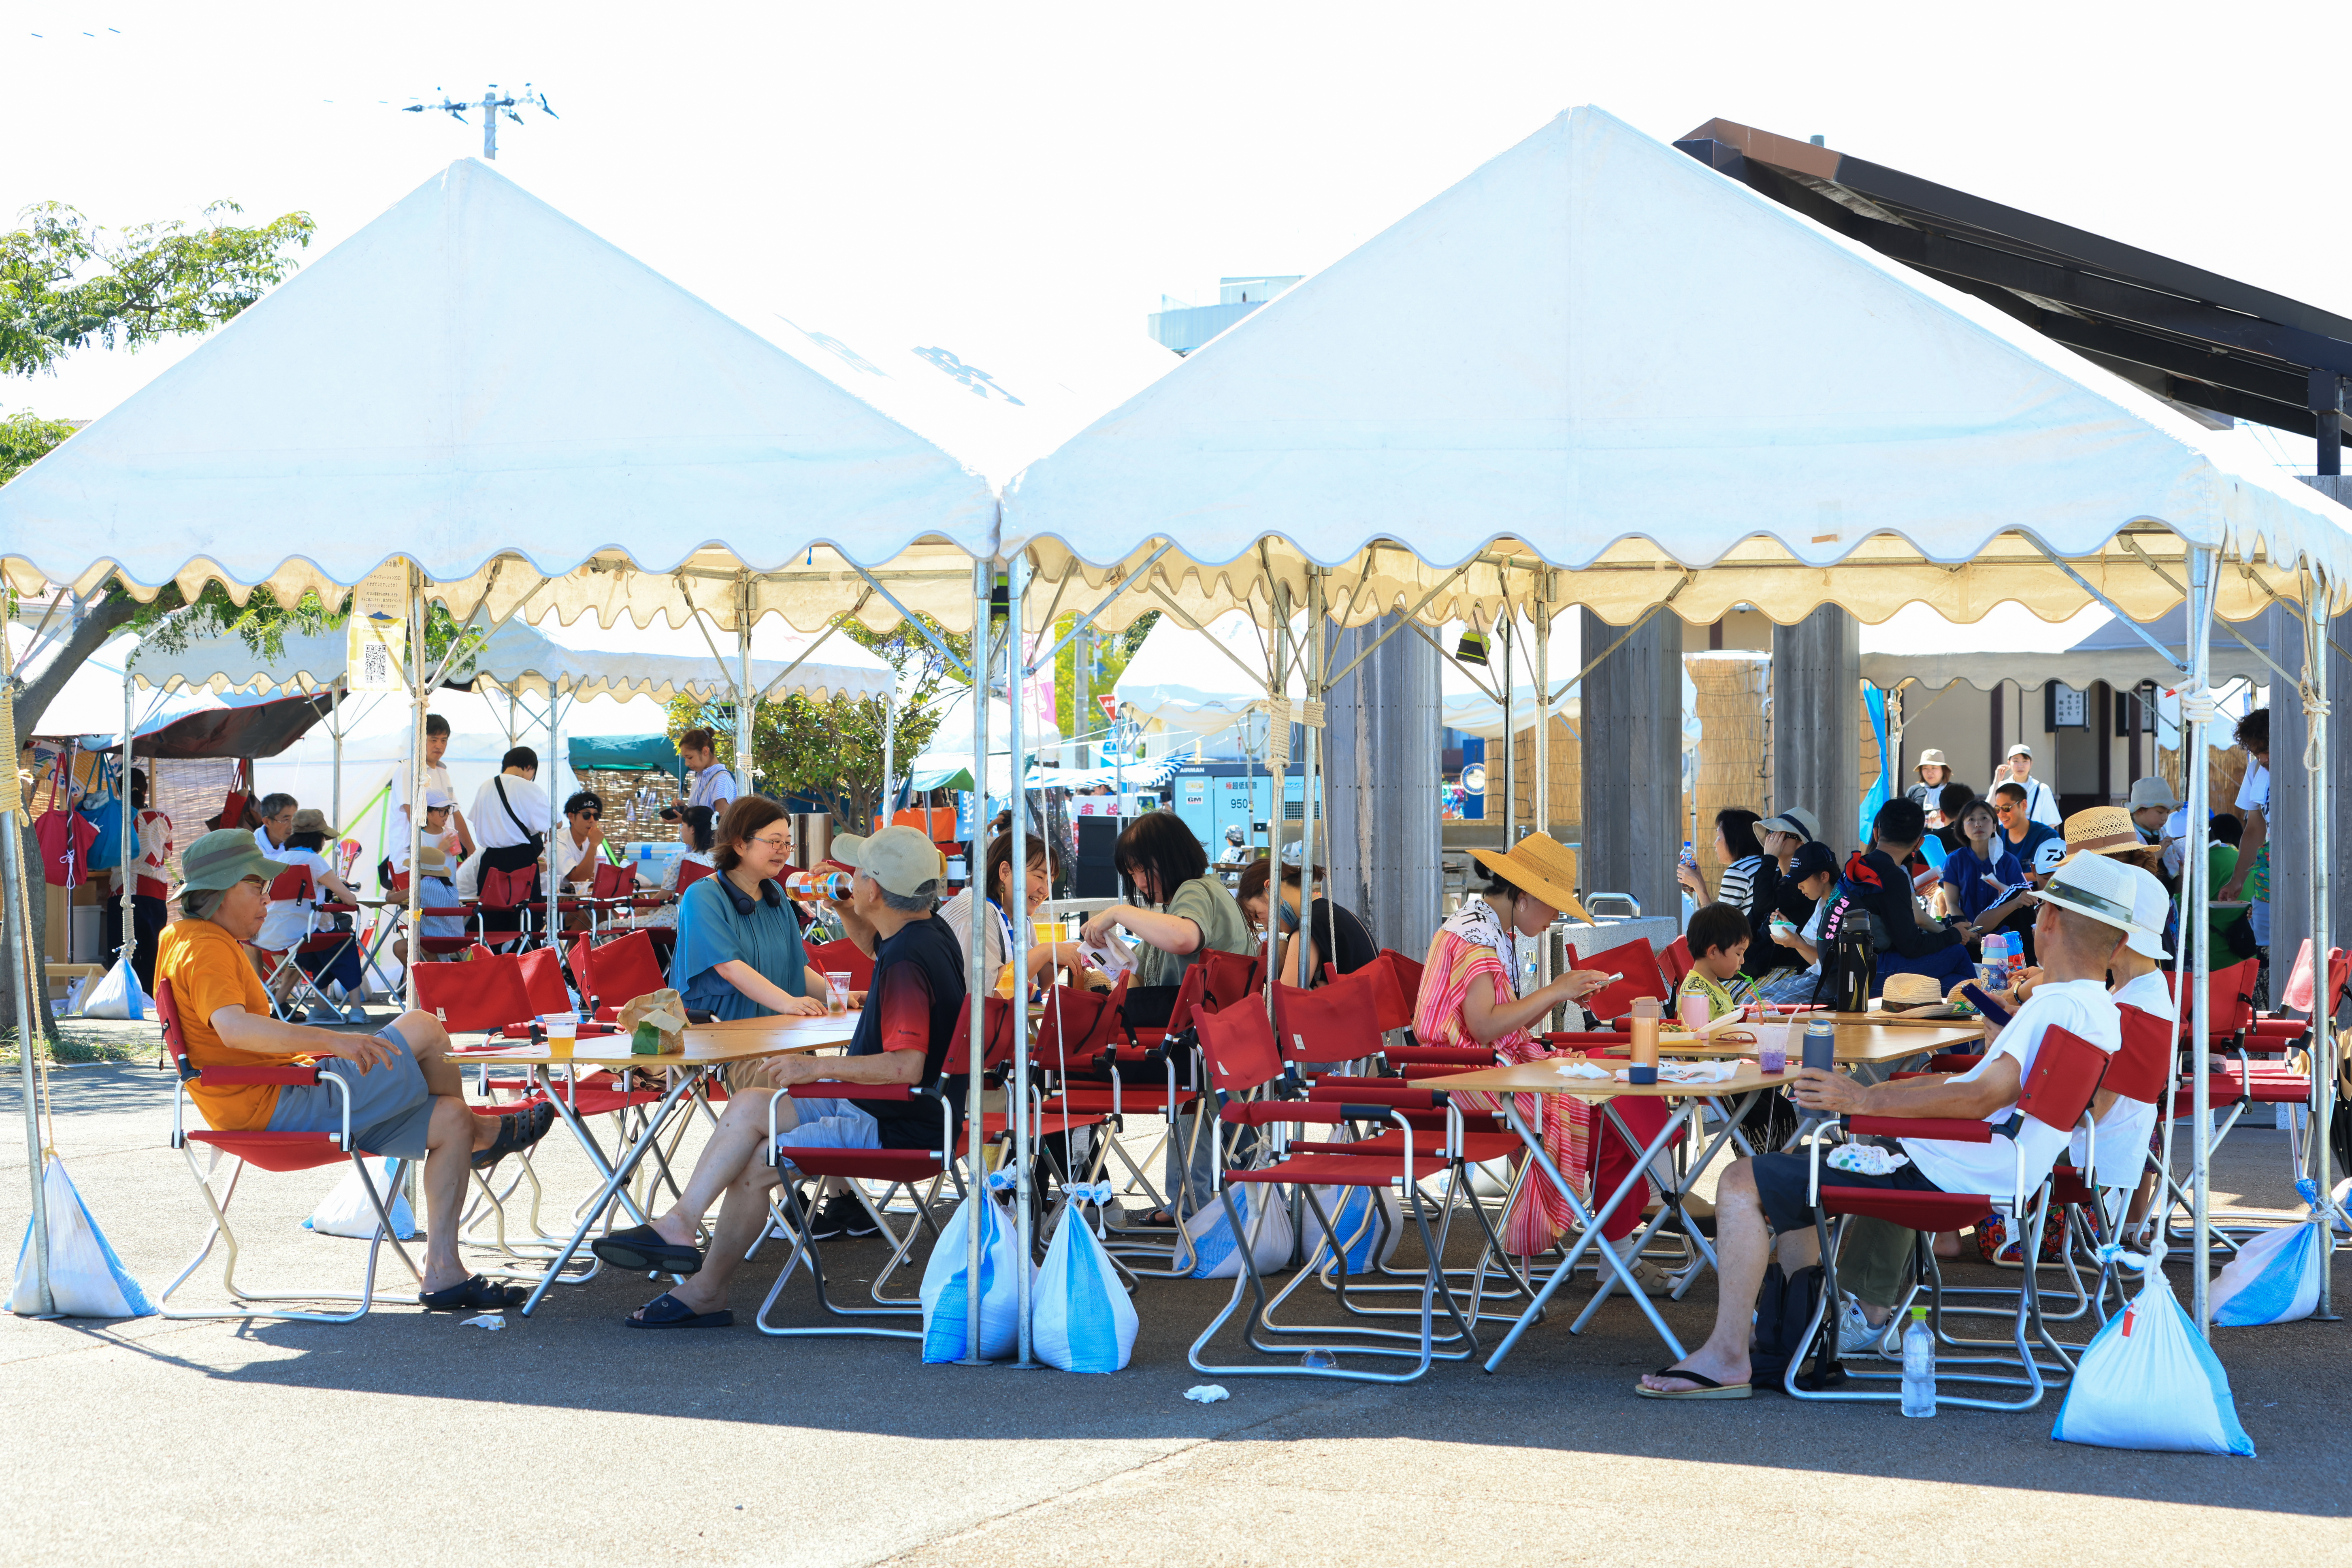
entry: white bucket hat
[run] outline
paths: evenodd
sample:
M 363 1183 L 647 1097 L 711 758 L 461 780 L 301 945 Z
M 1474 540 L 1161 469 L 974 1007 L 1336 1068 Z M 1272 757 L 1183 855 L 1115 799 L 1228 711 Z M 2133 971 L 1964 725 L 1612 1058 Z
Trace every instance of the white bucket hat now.
M 2137 889 L 2129 874 L 2136 869 L 2105 855 L 2081 853 L 2071 856 L 2056 868 L 2044 888 L 2028 896 L 2083 915 L 2128 933 L 2137 925 Z
M 2159 879 L 2145 868 L 2126 864 L 2123 868 L 2130 874 L 2134 923 L 2126 931 L 2126 945 L 2140 955 L 2156 961 L 2170 957 L 2162 943 L 2162 932 L 2171 908 L 2171 900 Z

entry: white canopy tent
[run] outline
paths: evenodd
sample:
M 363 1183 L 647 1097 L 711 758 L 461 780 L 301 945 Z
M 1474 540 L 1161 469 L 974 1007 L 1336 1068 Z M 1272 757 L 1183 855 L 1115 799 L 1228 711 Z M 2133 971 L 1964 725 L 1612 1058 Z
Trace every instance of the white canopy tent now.
M 2126 625 L 2095 605 L 2058 623 L 2045 622 L 2021 605 L 2007 605 L 1969 626 L 1947 623 L 1922 605 L 1910 605 L 1862 634 L 1862 672 L 1874 684 L 1891 690 L 1907 681 L 1935 690 L 1959 679 L 1981 689 L 2007 680 L 2031 691 L 2053 679 L 2081 690 L 2100 680 L 2121 691 L 2151 680 L 2167 689 L 2179 685 L 2180 674 Z M 2261 656 L 2291 657 L 2294 649 L 2270 649 L 2267 620 L 2257 617 L 2212 639 L 2210 679 L 2214 685 L 2239 679 L 2265 684 L 2273 674 Z M 2158 615 L 2142 628 L 2185 664 L 2189 650 L 2185 613 L 2178 606 Z

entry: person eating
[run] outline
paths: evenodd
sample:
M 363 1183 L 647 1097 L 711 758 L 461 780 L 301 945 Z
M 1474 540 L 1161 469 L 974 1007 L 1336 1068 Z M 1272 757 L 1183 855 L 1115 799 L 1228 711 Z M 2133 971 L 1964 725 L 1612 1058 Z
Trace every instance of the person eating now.
M 1079 984 L 1097 989 L 1108 983 L 1087 963 L 1076 942 L 1040 943 L 1034 939 L 1034 916 L 1050 893 L 1051 874 L 1045 842 L 1041 835 L 1025 836 L 1023 931 L 1026 939 L 1026 983 L 1032 990 L 1050 980 L 1056 970 L 1067 970 Z M 1006 830 L 991 841 L 984 861 L 984 885 L 990 889 L 982 923 L 982 973 L 992 985 L 1010 957 L 1013 925 L 1006 910 L 1013 898 L 1012 837 Z M 975 906 L 975 888 L 967 885 L 938 910 L 961 950 L 968 953 Z M 849 917 L 855 910 L 845 910 L 844 926 L 864 950 L 870 945 Z
M 825 1013 L 826 977 L 809 964 L 796 921 L 778 879 L 788 868 L 792 838 L 783 808 L 772 799 L 740 796 L 730 805 L 718 827 L 712 862 L 718 873 L 697 880 L 679 900 L 676 943 L 668 976 L 688 1008 L 730 1021 L 773 1016 L 813 1016 Z
M 1760 999 L 1776 1004 L 1809 1004 L 1822 1000 L 1821 926 L 1831 893 L 1838 884 L 1839 869 L 1835 854 L 1825 842 L 1815 840 L 1799 847 L 1783 879 L 1770 920 L 1774 940 L 1801 958 L 1803 965 L 1759 985 Z
M 1297 940 L 1303 921 L 1309 936 L 1313 956 L 1311 972 L 1303 983 L 1309 988 L 1326 984 L 1328 969 L 1345 975 L 1377 960 L 1379 948 L 1355 913 L 1324 895 L 1305 903 L 1301 869 L 1286 864 L 1281 872 L 1281 897 L 1276 910 L 1281 934 L 1274 973 L 1286 984 L 1300 984 Z M 1264 931 L 1267 919 L 1271 860 L 1262 856 L 1242 870 L 1235 898 L 1254 930 Z M 1325 878 L 1322 867 L 1313 872 L 1318 883 Z
M 183 854 L 182 918 L 164 930 L 156 976 L 171 989 L 191 1068 L 316 1065 L 341 1079 L 344 1094 L 324 1083 L 207 1086 L 192 1079 L 187 1090 L 210 1128 L 221 1131 L 341 1132 L 346 1106 L 354 1143 L 374 1156 L 423 1161 L 422 1185 L 428 1222 L 421 1304 L 433 1310 L 499 1310 L 521 1305 L 528 1293 L 522 1287 L 496 1284 L 464 1268 L 457 1247 L 469 1168 L 482 1169 L 543 1139 L 556 1114 L 547 1104 L 498 1117 L 477 1115 L 466 1103 L 460 1069 L 448 1057 L 449 1036 L 432 1014 L 412 1009 L 372 1036 L 295 1025 L 272 1018 L 268 993 L 244 953 L 268 914 L 267 885 L 283 868 L 260 853 L 250 832 L 235 828 L 208 832 Z

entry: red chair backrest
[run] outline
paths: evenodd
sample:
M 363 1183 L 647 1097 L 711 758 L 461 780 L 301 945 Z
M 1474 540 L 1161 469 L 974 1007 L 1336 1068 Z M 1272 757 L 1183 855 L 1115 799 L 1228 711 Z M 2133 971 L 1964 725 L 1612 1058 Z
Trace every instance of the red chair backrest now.
M 628 896 L 633 892 L 636 879 L 635 866 L 628 864 L 616 865 L 607 861 L 599 861 L 594 868 L 592 888 L 592 896 L 598 899 L 616 899 Z
M 530 1022 L 537 1016 L 519 957 L 511 954 L 496 954 L 462 963 L 416 964 L 414 970 L 418 1007 L 437 1014 L 452 1032 L 494 1032 L 509 1025 Z
M 572 1003 L 566 985 L 561 960 L 552 949 L 540 948 L 518 955 L 525 990 L 535 1015 L 572 1011 Z
M 1039 1019 L 1033 1059 L 1055 1072 L 1090 1068 L 1090 1057 L 1116 1042 L 1118 1030 L 1118 1009 L 1124 999 L 1126 977 L 1124 973 L 1110 992 L 1096 992 L 1055 985 L 1047 994 Z
M 2209 971 L 2207 991 L 2209 1040 L 2225 1038 L 2251 1026 L 2255 1012 L 2254 986 L 2260 961 L 2251 957 L 2242 962 Z M 2182 997 L 2182 978 L 2188 970 L 2172 971 L 2169 981 L 2180 1016 L 2179 1022 L 2179 1038 L 2186 1040 L 2194 1026 L 2194 1015 L 2189 1002 Z
M 2109 1062 L 2102 1084 L 2121 1097 L 2152 1105 L 2158 1103 L 2173 1072 L 2174 1023 L 2129 1004 L 2120 1006 L 2122 1045 Z
M 274 902 L 299 900 L 311 900 L 315 899 L 312 870 L 307 866 L 292 865 L 277 875 L 268 884 L 268 898 Z
M 186 1051 L 181 1019 L 172 984 L 168 979 L 158 977 L 155 984 L 153 999 L 168 1058 L 173 1068 L 185 1070 Z
M 1207 1005 L 1206 973 L 1204 965 L 1195 964 L 1186 969 L 1165 1027 L 1165 1034 L 1171 1037 L 1187 1028 L 1202 1010 L 1214 1010 Z
M 1646 940 L 1638 939 L 1573 962 L 1576 968 L 1621 973 L 1624 978 L 1603 988 L 1582 1005 L 1592 1017 L 1603 1020 L 1614 1019 L 1627 1013 L 1635 999 L 1645 996 L 1665 999 L 1672 994 L 1654 951 Z
M 1353 1061 L 1380 1054 L 1384 1045 L 1376 1019 L 1373 984 L 1368 970 L 1360 970 L 1323 987 L 1308 990 L 1276 983 L 1275 986 L 1275 1026 L 1279 1052 L 1285 1059 L 1320 1062 Z M 1254 998 L 1247 1005 L 1258 1006 Z
M 1371 1013 L 1373 1028 L 1381 1031 L 1411 1027 L 1422 967 L 1391 950 L 1382 950 L 1374 961 L 1343 978 L 1327 968 L 1332 984 L 1344 980 L 1358 982 Z
M 593 997 L 599 1009 L 614 1011 L 639 996 L 667 987 L 669 983 L 656 956 L 651 934 L 641 930 L 593 948 L 585 936 L 574 943 L 571 954 L 573 976 L 583 996 Z
M 1391 1026 L 1409 1026 L 1412 1001 L 1417 995 L 1422 981 L 1424 964 L 1395 950 L 1382 949 L 1381 956 L 1396 977 L 1398 985 L 1406 1001 L 1406 1016 L 1404 1024 Z
M 845 939 L 814 944 L 806 949 L 810 965 L 823 973 L 845 972 L 851 976 L 850 985 L 853 990 L 870 989 L 874 967 L 874 960 L 861 951 L 854 940 Z M 995 977 L 990 974 L 984 978 L 992 985 Z
M 2025 1076 L 2016 1105 L 2018 1111 L 2062 1131 L 2071 1130 L 2080 1120 L 2098 1087 L 2110 1061 L 2107 1054 L 2074 1034 L 2053 1026 L 2046 1029 L 2035 1051 L 2033 1064 Z
M 1205 995 L 1221 1009 L 1231 1005 L 1256 990 L 1260 971 L 1256 959 L 1251 955 L 1233 953 L 1213 949 L 1207 952 L 1200 963 L 1190 967 L 1204 972 Z
M 697 881 L 713 873 L 714 868 L 699 862 L 689 860 L 680 860 L 676 885 L 677 892 L 681 895 Z
M 526 867 L 513 869 L 483 868 L 479 879 L 478 901 L 486 909 L 508 910 L 531 903 L 537 879 L 535 868 Z
M 1679 935 L 1659 952 L 1659 963 L 1663 975 L 1669 985 L 1678 987 L 1691 968 L 1693 961 L 1686 938 Z
M 1261 1005 L 1237 1005 L 1215 1011 L 1197 1011 L 1192 1018 L 1214 1087 L 1230 1093 L 1242 1093 L 1266 1083 L 1281 1070 L 1281 1060 L 1270 1022 Z

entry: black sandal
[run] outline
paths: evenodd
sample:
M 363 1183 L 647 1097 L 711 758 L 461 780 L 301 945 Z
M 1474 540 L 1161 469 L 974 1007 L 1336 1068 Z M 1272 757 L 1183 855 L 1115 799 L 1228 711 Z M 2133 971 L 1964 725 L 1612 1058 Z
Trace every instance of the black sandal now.
M 438 1291 L 420 1291 L 418 1300 L 426 1310 L 434 1311 L 482 1310 L 499 1311 L 520 1308 L 528 1299 L 529 1291 L 521 1286 L 497 1284 L 477 1274 L 462 1283 Z
M 591 1249 L 596 1257 L 627 1271 L 689 1276 L 698 1272 L 704 1258 L 699 1249 L 669 1242 L 647 1224 L 612 1233 L 591 1241 Z
M 494 1166 L 508 1154 L 535 1147 L 552 1126 L 556 1113 L 551 1104 L 542 1102 L 526 1110 L 508 1113 L 500 1117 L 499 1131 L 492 1144 L 473 1152 L 470 1162 L 474 1169 L 482 1170 Z

